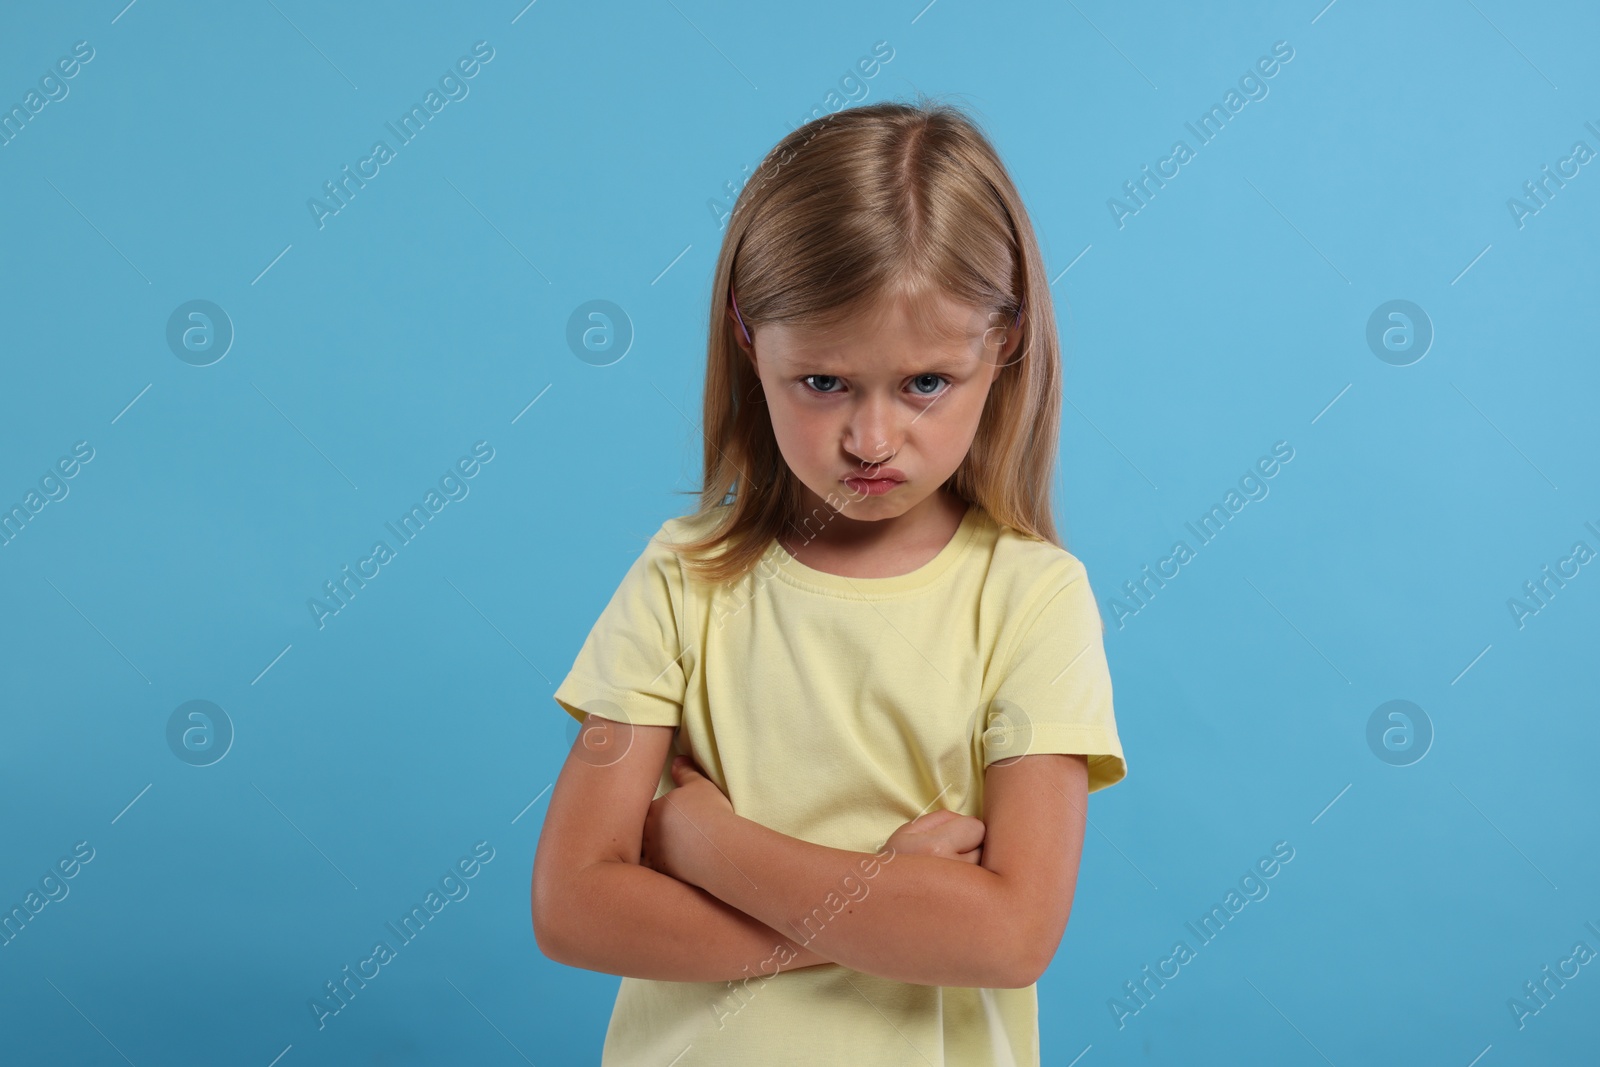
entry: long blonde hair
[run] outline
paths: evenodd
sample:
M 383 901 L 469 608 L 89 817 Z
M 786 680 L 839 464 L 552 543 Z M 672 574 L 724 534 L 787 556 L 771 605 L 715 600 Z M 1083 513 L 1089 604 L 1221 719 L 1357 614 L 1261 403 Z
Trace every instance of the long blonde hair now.
M 709 524 L 703 537 L 670 545 L 693 575 L 716 584 L 736 580 L 757 565 L 774 538 L 797 520 L 805 505 L 801 485 L 781 457 L 754 368 L 737 344 L 728 312 L 730 283 L 736 291 L 739 312 L 752 334 L 759 323 L 830 326 L 892 293 L 942 292 L 957 302 L 1003 315 L 1007 325 L 1022 308 L 1021 342 L 990 390 L 969 454 L 945 484 L 960 500 L 983 507 L 998 523 L 1059 546 L 1051 504 L 1060 421 L 1060 355 L 1051 296 L 1034 231 L 1015 187 L 989 140 L 961 109 L 920 96 L 915 104 L 889 101 L 842 110 L 799 126 L 775 145 L 742 190 L 729 219 L 712 285 L 703 409 L 704 475 L 695 520 Z

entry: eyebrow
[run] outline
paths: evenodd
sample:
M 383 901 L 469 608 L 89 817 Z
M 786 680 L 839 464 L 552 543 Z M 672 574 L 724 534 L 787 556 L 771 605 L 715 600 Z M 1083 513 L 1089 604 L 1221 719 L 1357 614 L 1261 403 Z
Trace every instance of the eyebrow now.
M 969 355 L 941 352 L 927 357 L 905 373 L 926 373 L 936 371 L 959 371 L 968 369 L 973 362 Z M 839 356 L 814 355 L 801 351 L 780 358 L 790 370 L 837 366 L 841 361 Z M 832 372 L 814 371 L 814 373 L 828 373 L 832 376 L 848 376 L 842 372 L 836 375 Z

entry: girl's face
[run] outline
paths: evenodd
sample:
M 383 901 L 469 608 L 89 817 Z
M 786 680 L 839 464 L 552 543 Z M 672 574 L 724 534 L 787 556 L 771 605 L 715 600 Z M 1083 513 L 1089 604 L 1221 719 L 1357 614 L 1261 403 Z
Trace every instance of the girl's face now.
M 902 295 L 824 333 L 774 323 L 753 328 L 754 352 L 734 325 L 736 341 L 752 360 L 761 383 L 777 443 L 790 470 L 808 490 L 812 509 L 830 500 L 845 518 L 876 520 L 901 516 L 937 492 L 965 458 L 978 427 L 989 389 L 1020 343 L 1020 329 L 1008 329 L 1009 320 L 940 296 L 921 306 L 922 318 Z M 888 492 L 870 492 L 852 477 L 894 481 Z

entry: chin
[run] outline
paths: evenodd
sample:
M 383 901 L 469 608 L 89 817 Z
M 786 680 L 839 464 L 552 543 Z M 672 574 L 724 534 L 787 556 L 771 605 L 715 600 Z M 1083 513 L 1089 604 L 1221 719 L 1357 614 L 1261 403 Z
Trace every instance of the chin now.
M 847 486 L 841 484 L 838 495 L 844 502 L 841 510 L 849 517 L 869 517 L 877 519 L 903 515 L 925 499 L 905 486 L 880 496 L 857 497 Z

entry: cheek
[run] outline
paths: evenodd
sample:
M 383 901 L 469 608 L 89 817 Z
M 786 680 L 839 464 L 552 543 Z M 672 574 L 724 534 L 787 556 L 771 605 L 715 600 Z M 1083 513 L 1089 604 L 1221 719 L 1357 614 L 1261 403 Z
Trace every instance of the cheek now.
M 816 450 L 818 441 L 826 437 L 828 431 L 827 420 L 817 412 L 786 400 L 780 400 L 775 403 L 769 400 L 769 415 L 773 428 L 774 436 L 785 455 L 796 461 L 804 459 L 809 453 Z
M 955 436 L 966 440 L 975 432 L 981 418 L 988 391 L 978 388 L 970 388 L 938 405 L 929 413 L 937 415 L 945 437 Z
M 980 424 L 986 394 L 973 390 L 962 397 L 953 397 L 950 403 L 937 405 L 929 415 L 938 414 L 938 419 L 923 418 L 919 424 L 934 432 L 926 435 L 926 447 L 931 455 L 935 455 L 957 464 L 966 454 Z
M 798 420 L 798 413 L 792 404 L 782 398 L 773 400 L 774 393 L 770 389 L 767 393 L 768 415 L 775 434 L 781 440 L 793 433 Z

